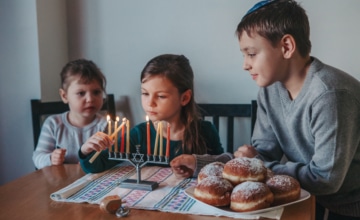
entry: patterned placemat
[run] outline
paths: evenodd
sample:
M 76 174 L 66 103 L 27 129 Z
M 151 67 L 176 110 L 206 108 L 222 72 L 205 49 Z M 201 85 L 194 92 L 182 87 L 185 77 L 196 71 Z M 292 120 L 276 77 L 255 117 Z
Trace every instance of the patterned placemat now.
M 139 190 L 122 188 L 118 187 L 121 181 L 129 178 L 136 179 L 135 167 L 127 165 L 119 165 L 105 172 L 98 174 L 88 174 L 66 187 L 56 192 L 52 193 L 50 197 L 55 201 L 63 202 L 84 203 L 99 204 L 105 196 L 113 195 L 117 195 L 127 202 L 125 204 L 131 208 L 163 211 L 168 212 L 203 215 L 226 216 L 235 218 L 252 219 L 257 219 L 261 217 L 280 219 L 284 208 L 277 209 L 270 212 L 247 215 L 235 212 L 234 213 L 222 212 L 215 208 L 198 202 L 185 194 L 184 190 L 189 187 L 197 184 L 196 179 L 192 178 L 184 179 L 177 179 L 172 173 L 171 168 L 154 166 L 143 167 L 141 171 L 141 176 L 142 180 L 151 181 L 155 181 L 159 183 L 159 187 L 152 191 Z

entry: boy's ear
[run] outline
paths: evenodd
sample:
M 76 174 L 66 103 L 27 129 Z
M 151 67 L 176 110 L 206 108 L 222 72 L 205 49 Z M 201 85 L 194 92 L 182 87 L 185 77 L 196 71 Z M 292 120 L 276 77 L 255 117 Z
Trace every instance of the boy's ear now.
M 288 59 L 292 57 L 296 49 L 296 44 L 295 40 L 292 35 L 288 34 L 287 34 L 282 37 L 281 42 L 283 57 L 286 59 Z
M 63 102 L 66 104 L 68 103 L 67 95 L 65 91 L 61 88 L 60 87 L 59 92 L 60 96 Z
M 180 101 L 182 106 L 183 106 L 187 105 L 190 101 L 192 96 L 192 90 L 189 89 L 187 90 L 186 91 L 182 93 L 181 98 L 180 96 L 181 100 Z

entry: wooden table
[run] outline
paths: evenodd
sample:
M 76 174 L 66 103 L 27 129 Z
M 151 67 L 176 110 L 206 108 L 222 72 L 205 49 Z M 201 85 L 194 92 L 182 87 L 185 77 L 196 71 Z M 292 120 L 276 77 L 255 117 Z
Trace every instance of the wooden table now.
M 100 210 L 98 205 L 90 204 L 81 204 L 60 202 L 56 202 L 50 199 L 50 194 L 70 184 L 81 177 L 85 175 L 80 166 L 76 164 L 72 165 L 51 166 L 34 172 L 2 186 L 0 186 L 0 219 L 17 219 L 21 220 L 30 219 L 51 219 L 55 220 L 59 219 L 63 220 L 82 219 L 118 219 L 115 215 L 104 213 Z M 130 220 L 140 219 L 153 220 L 169 219 L 174 220 L 204 220 L 227 219 L 233 219 L 231 218 L 193 215 L 144 210 L 132 209 L 130 215 L 124 218 Z M 296 204 L 285 207 L 281 220 L 311 220 L 315 219 L 315 200 L 313 196 L 311 198 Z

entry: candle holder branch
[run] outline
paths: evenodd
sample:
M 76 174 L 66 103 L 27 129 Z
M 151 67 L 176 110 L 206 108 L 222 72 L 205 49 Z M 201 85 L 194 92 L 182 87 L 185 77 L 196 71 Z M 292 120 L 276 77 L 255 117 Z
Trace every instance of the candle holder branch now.
M 123 161 L 127 161 L 128 162 L 136 168 L 136 171 L 137 179 L 127 179 L 119 183 L 120 187 L 124 188 L 137 189 L 151 191 L 157 188 L 158 187 L 158 183 L 153 181 L 147 181 L 141 180 L 141 168 L 147 164 L 157 164 L 168 165 L 169 163 L 169 157 L 153 155 L 146 155 L 146 160 L 144 160 L 144 154 L 140 153 L 140 145 L 136 145 L 136 153 L 109 152 L 109 160 Z M 131 153 L 132 154 L 132 158 L 130 158 Z

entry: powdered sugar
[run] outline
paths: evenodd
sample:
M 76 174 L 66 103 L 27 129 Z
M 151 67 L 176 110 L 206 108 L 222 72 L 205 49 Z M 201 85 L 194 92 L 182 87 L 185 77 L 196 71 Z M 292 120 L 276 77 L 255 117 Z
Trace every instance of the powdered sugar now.
M 263 173 L 265 168 L 262 161 L 258 159 L 254 158 L 249 158 L 243 157 L 241 158 L 237 158 L 233 159 L 227 163 L 228 165 L 233 166 L 239 169 L 247 169 L 254 174 Z
M 230 187 L 231 189 L 233 188 L 231 183 L 225 179 L 222 178 L 217 176 L 211 176 L 207 177 L 200 182 L 199 185 L 206 187 L 216 187 L 229 189 Z
M 238 192 L 241 193 L 241 197 L 245 198 L 249 198 L 256 194 L 263 192 L 265 190 L 266 186 L 264 183 L 259 182 L 255 182 L 247 181 L 248 182 L 244 182 L 238 185 L 234 188 L 232 193 L 235 194 Z
M 201 169 L 199 175 L 203 174 L 207 176 L 217 176 L 221 177 L 223 172 L 224 164 L 220 162 L 214 162 L 209 164 L 208 164 Z

